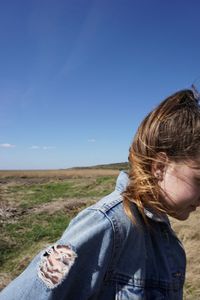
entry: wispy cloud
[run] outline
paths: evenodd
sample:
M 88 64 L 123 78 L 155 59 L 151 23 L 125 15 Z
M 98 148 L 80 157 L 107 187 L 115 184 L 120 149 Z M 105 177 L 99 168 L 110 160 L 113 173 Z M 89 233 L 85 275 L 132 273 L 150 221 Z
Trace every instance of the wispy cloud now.
M 89 141 L 88 142 L 92 143 L 96 142 L 96 139 L 92 138 L 87 140 Z
M 0 144 L 0 148 L 13 148 L 17 146 L 15 145 L 14 145 L 7 143 L 2 143 L 4 144 Z
M 31 149 L 42 149 L 43 150 L 54 149 L 57 147 L 53 146 L 42 146 L 34 145 L 29 148 Z
M 96 33 L 97 33 L 98 26 L 100 25 L 100 16 L 99 11 L 100 7 L 99 6 L 98 1 L 92 1 L 87 14 L 84 21 L 81 24 L 80 30 L 76 38 L 74 45 L 72 45 L 71 49 L 71 53 L 68 55 L 61 71 L 62 76 L 63 74 L 68 76 L 70 72 L 78 69 L 81 65 L 87 61 L 89 52 L 91 47 L 90 46 Z
M 34 145 L 29 148 L 31 149 L 39 149 L 40 147 L 36 145 Z
M 43 146 L 42 148 L 43 150 L 54 149 L 57 147 L 53 146 Z

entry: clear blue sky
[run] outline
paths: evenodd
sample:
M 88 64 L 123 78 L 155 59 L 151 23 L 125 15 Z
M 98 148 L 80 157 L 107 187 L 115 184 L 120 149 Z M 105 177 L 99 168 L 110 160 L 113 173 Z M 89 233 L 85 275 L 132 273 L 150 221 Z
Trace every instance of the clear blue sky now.
M 147 113 L 164 98 L 179 89 L 188 88 L 195 79 L 200 77 L 200 2 L 196 0 L 187 1 L 179 0 L 92 0 L 1 0 L 0 5 L 0 154 L 0 169 L 45 169 L 64 168 L 127 161 L 129 147 L 137 127 Z

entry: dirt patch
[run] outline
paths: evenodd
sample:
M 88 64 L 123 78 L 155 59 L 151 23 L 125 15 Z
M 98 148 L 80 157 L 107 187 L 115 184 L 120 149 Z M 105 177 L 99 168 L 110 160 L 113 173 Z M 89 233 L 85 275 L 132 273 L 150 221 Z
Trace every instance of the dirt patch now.
M 0 178 L 0 187 L 4 186 L 4 185 L 8 186 L 21 185 L 26 185 L 41 184 L 50 182 L 49 178 L 48 177 L 44 178 L 40 177 L 25 177 L 21 176 L 23 177 L 12 177 Z
M 33 208 L 22 208 L 18 207 L 8 206 L 8 203 L 4 202 L 0 202 L 0 223 L 15 223 L 18 219 L 20 217 L 23 215 L 32 214 L 37 214 L 46 213 L 49 215 L 51 215 L 58 211 L 64 211 L 68 214 L 72 214 L 77 211 L 81 209 L 82 207 L 94 204 L 98 199 L 99 198 L 86 199 L 72 198 L 68 198 L 64 199 L 63 198 L 59 199 L 56 199 L 56 200 L 49 203 L 46 203 Z
M 43 204 L 39 206 L 29 209 L 29 213 L 46 213 L 50 215 L 57 211 L 65 211 L 69 213 L 73 212 L 73 211 L 78 209 L 86 205 L 94 203 L 97 201 L 97 198 L 89 199 L 67 198 L 65 199 L 57 199 L 57 200 L 50 203 Z
M 8 285 L 12 279 L 12 276 L 10 274 L 6 273 L 0 273 L 0 291 Z
M 0 204 L 0 224 L 7 223 L 15 223 L 19 217 L 27 213 L 27 209 L 22 209 L 19 207 L 13 207 L 13 205 L 10 205 L 4 201 L 1 201 Z

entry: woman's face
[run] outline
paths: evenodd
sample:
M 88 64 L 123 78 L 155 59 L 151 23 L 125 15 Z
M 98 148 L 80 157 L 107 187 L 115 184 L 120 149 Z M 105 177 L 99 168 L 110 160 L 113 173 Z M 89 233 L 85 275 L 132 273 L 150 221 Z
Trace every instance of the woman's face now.
M 191 212 L 196 210 L 196 209 L 200 204 L 200 170 L 192 168 L 184 163 L 179 163 L 171 162 L 167 167 L 162 177 L 158 182 L 158 183 L 162 189 L 161 200 L 164 204 L 166 204 L 169 208 L 173 210 L 172 216 L 180 220 L 186 220 L 189 216 Z

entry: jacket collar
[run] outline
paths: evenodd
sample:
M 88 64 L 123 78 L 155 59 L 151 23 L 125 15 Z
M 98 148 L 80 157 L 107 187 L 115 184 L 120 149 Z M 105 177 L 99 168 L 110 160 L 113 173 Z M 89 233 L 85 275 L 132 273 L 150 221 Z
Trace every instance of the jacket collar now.
M 129 183 L 128 173 L 125 171 L 121 171 L 117 179 L 116 184 L 115 190 L 121 193 L 125 190 Z M 169 224 L 170 224 L 168 217 L 166 214 L 164 214 L 161 216 L 158 215 L 150 209 L 144 208 L 144 212 L 147 217 L 157 222 L 163 222 Z

